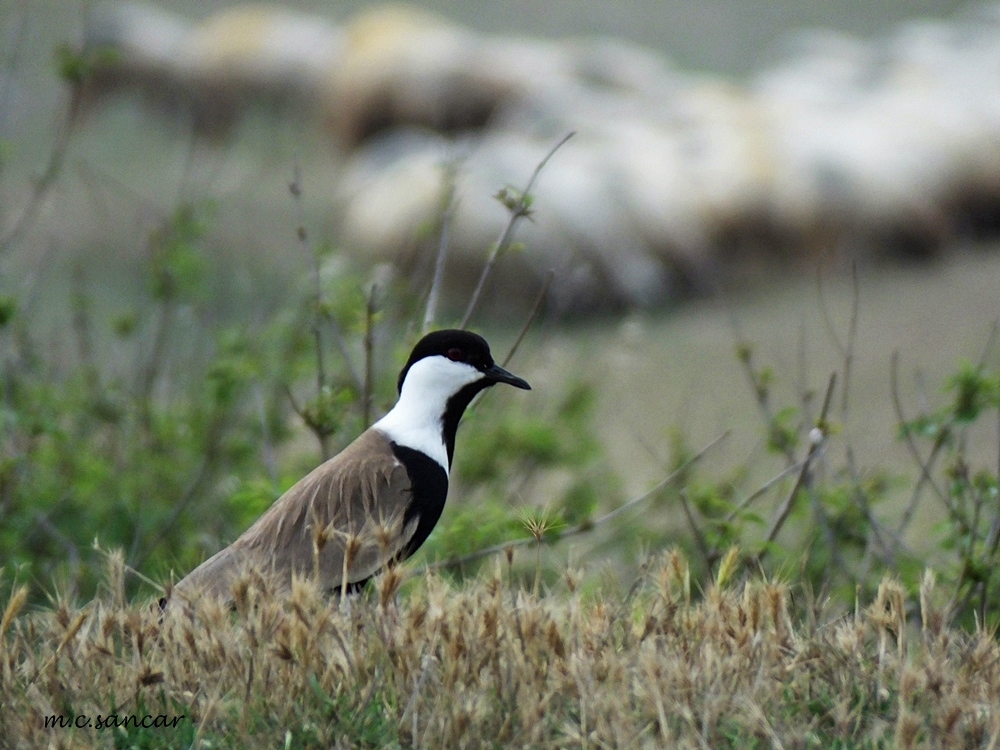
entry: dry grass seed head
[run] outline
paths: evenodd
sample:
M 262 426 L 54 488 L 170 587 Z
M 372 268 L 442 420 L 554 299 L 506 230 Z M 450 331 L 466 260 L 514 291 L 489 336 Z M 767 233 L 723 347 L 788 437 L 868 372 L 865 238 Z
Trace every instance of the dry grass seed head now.
M 252 605 L 250 598 L 250 576 L 242 575 L 233 583 L 232 590 L 233 600 L 237 611 L 242 617 L 246 617 L 250 612 Z
M 762 629 L 764 618 L 764 603 L 762 600 L 762 587 L 749 582 L 744 586 L 743 593 L 743 608 L 747 615 L 749 628 L 755 634 L 759 633 Z
M 793 631 L 793 627 L 788 609 L 788 590 L 786 585 L 769 581 L 764 588 L 764 594 L 766 598 L 768 611 L 778 642 L 783 646 L 788 648 L 791 644 L 791 638 Z
M 567 567 L 563 572 L 563 580 L 566 586 L 567 590 L 571 595 L 576 594 L 584 575 L 583 570 Z
M 902 660 L 906 651 L 906 616 L 905 605 L 906 593 L 900 582 L 887 578 L 880 583 L 875 601 L 869 609 L 869 620 L 875 628 L 878 635 L 880 662 L 884 661 L 890 637 L 895 641 L 897 649 L 897 657 Z
M 372 540 L 377 546 L 381 561 L 389 561 L 393 555 L 393 542 L 401 537 L 403 526 L 403 515 L 395 514 L 388 519 L 382 518 L 374 523 L 374 527 L 371 531 Z
M 912 706 L 923 690 L 926 685 L 923 671 L 908 666 L 903 668 L 899 682 L 899 699 L 901 706 Z
M 16 589 L 8 601 L 2 619 L 0 619 L 0 655 L 4 654 L 7 649 L 6 644 L 6 636 L 12 625 L 23 609 L 28 599 L 29 590 L 27 586 L 23 585 Z
M 323 606 L 324 602 L 317 579 L 313 576 L 303 575 L 294 570 L 291 579 L 291 586 L 287 596 L 287 603 L 291 606 L 292 610 L 304 623 L 308 624 L 318 608 Z
M 546 634 L 547 645 L 550 651 L 560 660 L 566 658 L 566 644 L 555 621 L 550 621 L 548 627 Z
M 922 629 L 925 639 L 937 639 L 941 636 L 950 618 L 946 608 L 935 603 L 936 577 L 933 571 L 928 568 L 924 573 L 919 592 L 921 623 Z
M 721 560 L 717 573 L 716 580 L 716 586 L 720 588 L 725 588 L 735 572 L 740 568 L 740 551 L 738 547 L 732 546 Z
M 124 553 L 120 548 L 106 553 L 95 547 L 97 551 L 104 554 L 106 561 L 104 583 L 112 605 L 116 608 L 122 608 L 126 606 L 125 591 L 125 576 L 126 566 Z
M 894 740 L 894 747 L 898 750 L 906 750 L 917 747 L 923 722 L 919 716 L 909 711 L 903 710 L 897 718 Z
M 377 592 L 379 605 L 383 610 L 395 603 L 397 594 L 401 586 L 405 579 L 403 571 L 396 565 L 389 565 L 381 576 L 377 580 Z

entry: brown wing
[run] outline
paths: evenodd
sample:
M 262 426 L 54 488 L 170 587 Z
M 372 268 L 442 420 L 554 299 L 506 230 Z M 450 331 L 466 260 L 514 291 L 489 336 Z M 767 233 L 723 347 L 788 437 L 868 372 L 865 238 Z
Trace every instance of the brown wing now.
M 174 587 L 174 593 L 184 598 L 201 595 L 230 598 L 233 581 L 243 572 L 253 570 L 272 577 L 279 588 L 288 589 L 293 573 L 306 577 L 315 576 L 324 590 L 368 579 L 403 551 L 418 525 L 416 517 L 404 524 L 405 512 L 411 501 L 411 483 L 404 467 L 394 456 L 387 436 L 370 428 L 338 455 L 318 467 L 283 494 L 242 536 L 191 572 Z

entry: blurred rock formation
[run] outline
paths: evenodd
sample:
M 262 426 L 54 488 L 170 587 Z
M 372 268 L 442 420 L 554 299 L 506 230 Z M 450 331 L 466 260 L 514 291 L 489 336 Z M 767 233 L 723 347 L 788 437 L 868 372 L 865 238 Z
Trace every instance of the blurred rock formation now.
M 922 259 L 938 255 L 958 239 L 1000 231 L 1000 7 L 981 7 L 950 19 L 906 22 L 887 38 L 865 41 L 825 30 L 791 36 L 781 58 L 743 82 L 679 71 L 660 55 L 625 42 L 603 38 L 547 40 L 484 35 L 408 6 L 377 6 L 340 25 L 273 7 L 255 6 L 227 10 L 194 25 L 145 5 L 108 5 L 95 8 L 87 35 L 88 50 L 105 50 L 80 89 L 90 107 L 111 93 L 133 91 L 189 122 L 194 132 L 220 141 L 231 134 L 247 110 L 260 107 L 313 116 L 345 159 L 332 203 L 343 248 L 368 261 L 394 261 L 430 278 L 447 180 L 454 180 L 457 199 L 450 239 L 448 287 L 468 292 L 508 216 L 493 196 L 502 186 L 522 187 L 551 145 L 571 129 L 578 134 L 548 163 L 535 188 L 534 215 L 517 234 L 528 249 L 504 257 L 495 286 L 513 299 L 531 299 L 549 268 L 557 271 L 550 304 L 559 312 L 659 306 L 725 282 L 814 265 L 817 257 Z

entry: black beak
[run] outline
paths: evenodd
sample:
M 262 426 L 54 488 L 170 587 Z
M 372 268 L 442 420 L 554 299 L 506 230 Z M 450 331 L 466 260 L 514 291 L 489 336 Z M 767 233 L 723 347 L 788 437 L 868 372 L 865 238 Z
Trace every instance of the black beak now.
M 524 380 L 518 377 L 496 364 L 493 364 L 484 371 L 485 377 L 493 383 L 505 383 L 524 390 L 531 390 L 530 385 Z

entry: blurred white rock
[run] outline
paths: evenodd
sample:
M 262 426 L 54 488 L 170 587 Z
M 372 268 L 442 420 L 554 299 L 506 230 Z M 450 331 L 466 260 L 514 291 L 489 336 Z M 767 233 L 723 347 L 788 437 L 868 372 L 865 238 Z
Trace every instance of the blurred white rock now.
M 493 196 L 502 187 L 522 188 L 551 145 L 571 129 L 578 134 L 546 166 L 533 190 L 533 215 L 517 232 L 526 249 L 501 259 L 494 285 L 511 299 L 531 300 L 550 269 L 556 272 L 551 305 L 561 311 L 653 307 L 709 288 L 750 268 L 806 268 L 820 255 L 926 257 L 941 253 L 965 232 L 1000 231 L 1000 6 L 985 6 L 948 20 L 924 19 L 902 24 L 884 38 L 864 40 L 824 29 L 791 36 L 770 64 L 745 83 L 679 71 L 660 54 L 617 39 L 540 39 L 486 35 L 409 6 L 372 6 L 339 27 L 323 20 L 262 6 L 233 8 L 193 25 L 147 7 L 129 5 L 94 9 L 90 44 L 110 44 L 119 50 L 118 60 L 93 81 L 93 91 L 127 86 L 172 104 L 187 101 L 197 130 L 227 132 L 243 110 L 264 101 L 293 110 L 322 110 L 332 146 L 346 156 L 332 202 L 342 244 L 364 260 L 397 263 L 423 279 L 433 266 L 446 186 L 443 164 L 454 163 L 457 204 L 450 229 L 448 287 L 458 296 L 469 291 L 508 216 Z
M 505 78 L 476 62 L 481 56 L 482 41 L 477 34 L 415 7 L 396 5 L 382 5 L 366 10 L 348 22 L 343 54 L 332 69 L 324 103 L 333 134 L 340 146 L 350 149 L 391 128 L 420 126 L 445 134 L 485 128 L 507 93 Z
M 153 6 L 136 3 L 101 3 L 94 7 L 87 19 L 83 50 L 88 57 L 88 70 L 76 91 L 85 114 L 112 97 L 137 94 L 158 113 L 189 128 L 195 135 L 226 142 L 249 110 L 264 109 L 286 114 L 312 110 L 318 117 L 322 109 L 321 94 L 343 49 L 343 33 L 338 27 L 319 17 L 295 13 L 278 6 L 252 5 L 232 7 L 194 24 Z

